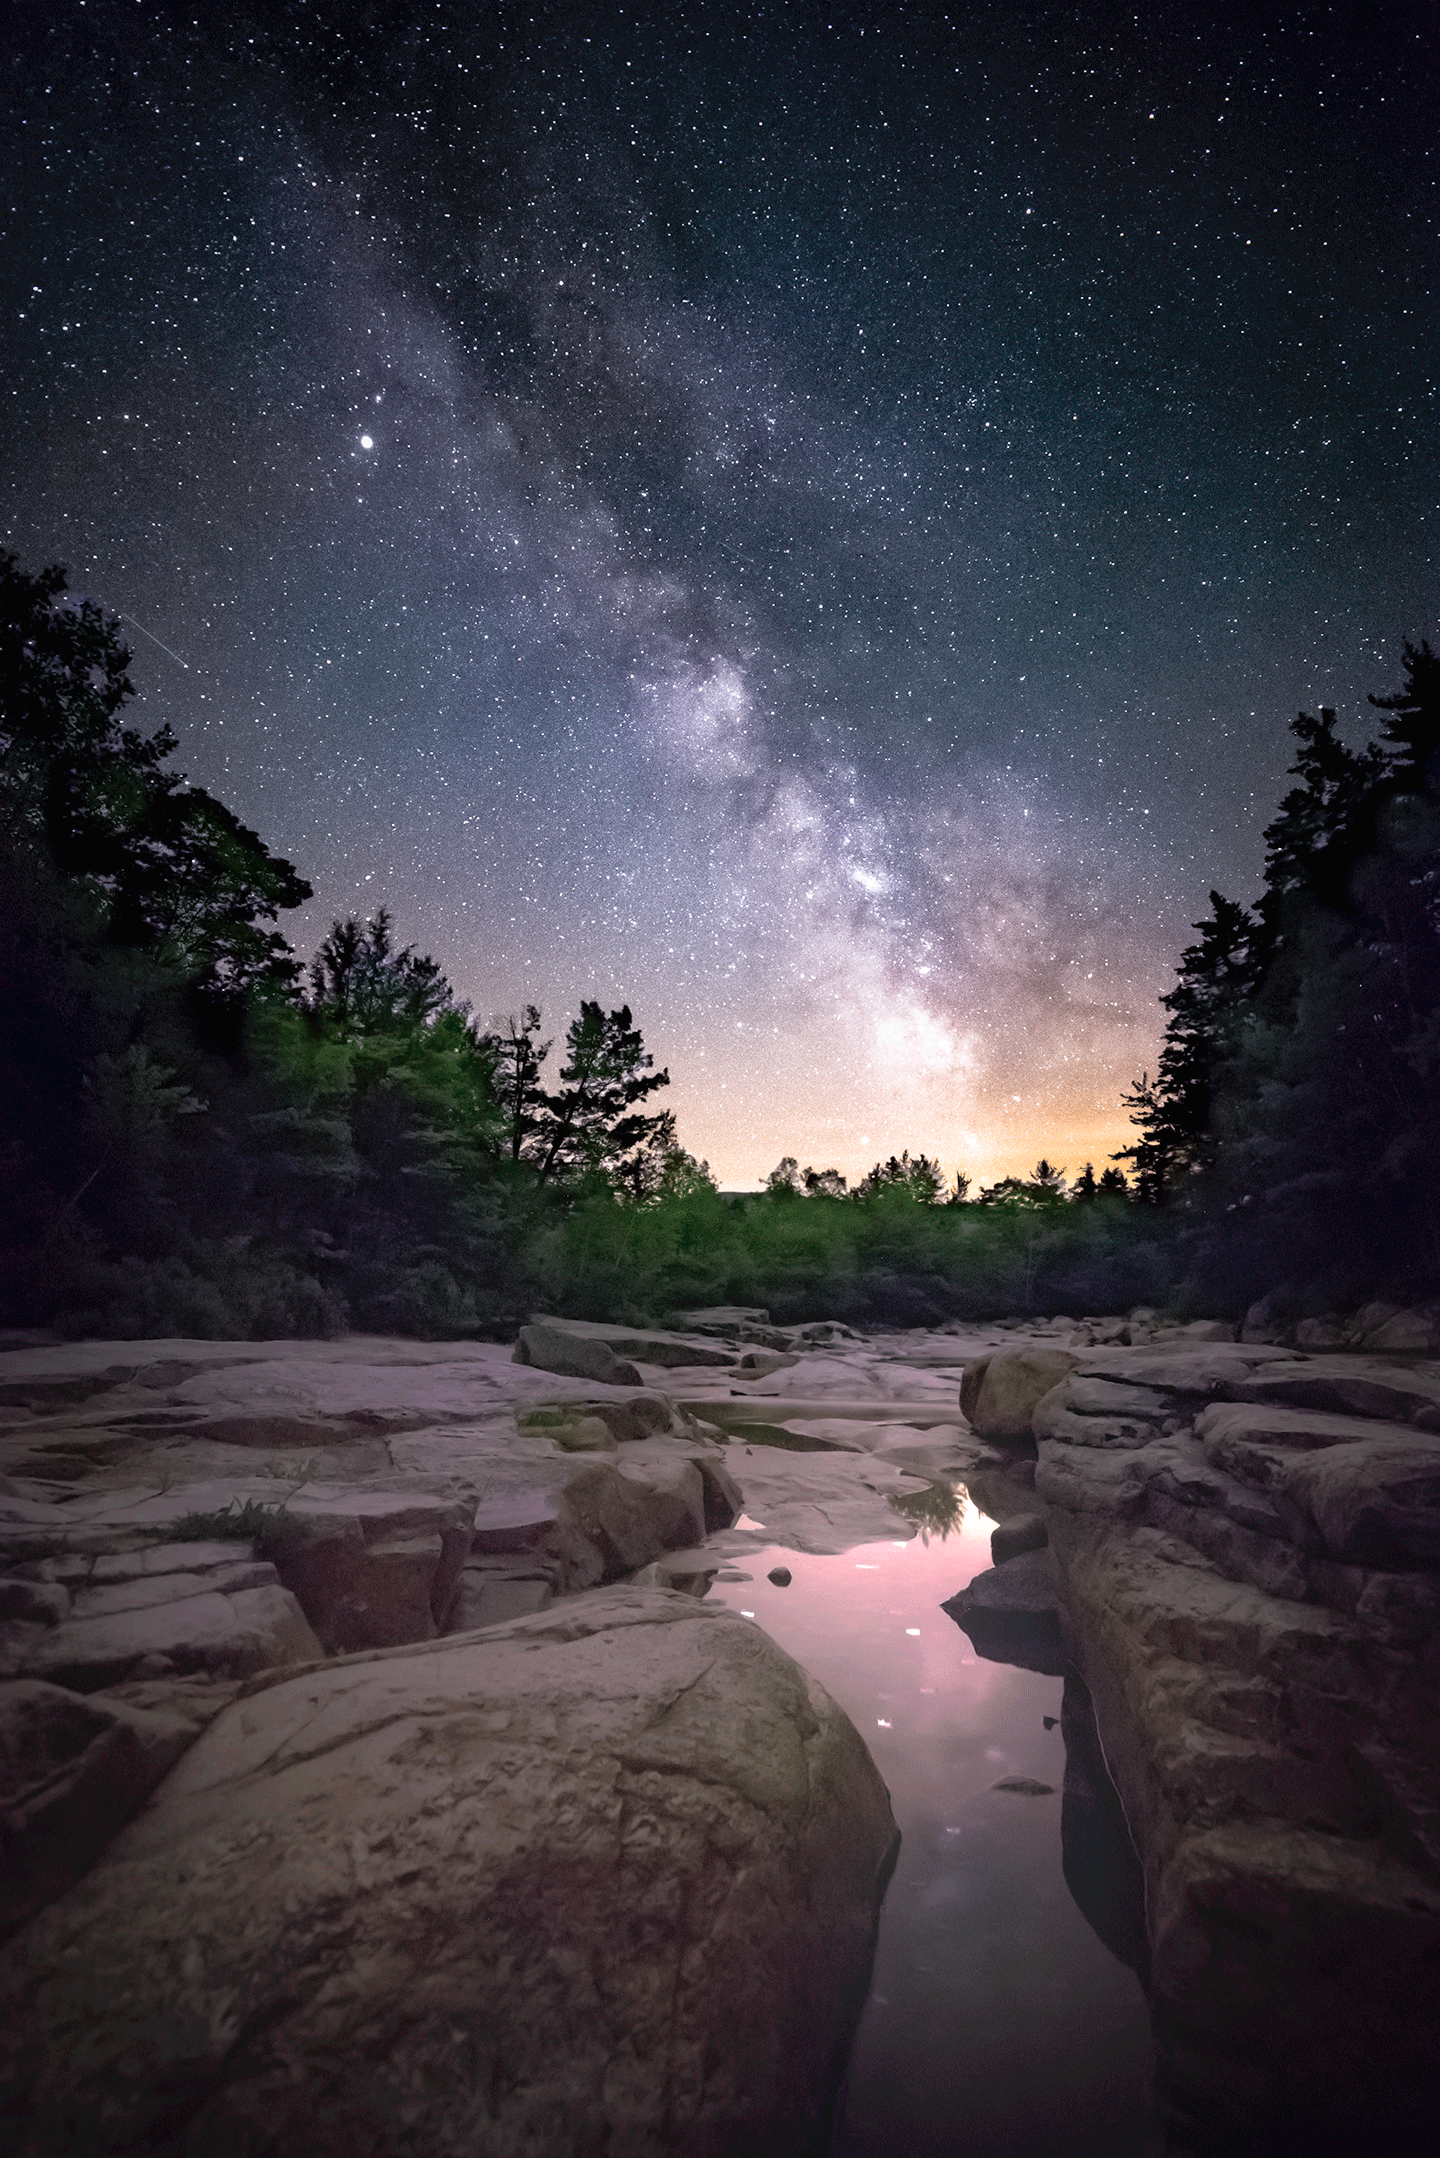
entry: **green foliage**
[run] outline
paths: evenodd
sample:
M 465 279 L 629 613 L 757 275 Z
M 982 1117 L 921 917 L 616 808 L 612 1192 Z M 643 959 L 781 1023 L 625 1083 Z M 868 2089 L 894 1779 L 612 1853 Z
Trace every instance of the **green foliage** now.
M 167 1539 L 183 1542 L 233 1541 L 251 1544 L 258 1558 L 272 1560 L 305 1537 L 305 1527 L 283 1505 L 269 1506 L 252 1498 L 244 1502 L 232 1501 L 227 1507 L 213 1511 L 188 1513 L 166 1526 Z

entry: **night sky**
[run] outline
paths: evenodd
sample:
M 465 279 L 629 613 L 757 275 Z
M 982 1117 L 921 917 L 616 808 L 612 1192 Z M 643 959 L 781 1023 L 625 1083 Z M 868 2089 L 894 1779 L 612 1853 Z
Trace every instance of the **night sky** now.
M 390 0 L 169 8 L 149 0 L 33 0 L 4 10 L 0 540 L 129 618 L 139 724 L 175 726 L 183 763 L 314 881 L 317 899 L 285 928 L 306 952 L 336 914 L 384 905 L 486 1019 L 534 999 L 558 1036 L 584 996 L 629 1004 L 672 1084 L 681 1140 L 731 1185 L 758 1182 L 784 1152 L 852 1174 L 906 1145 L 981 1176 L 1103 1157 L 1126 1136 L 1119 1094 L 1156 1052 L 1162 990 L 1211 887 L 1252 899 L 1297 709 L 1335 705 L 1352 740 L 1369 730 L 1365 693 L 1397 687 L 1401 639 L 1434 632 L 1436 9 L 1421 5 L 871 6 L 557 6 Z

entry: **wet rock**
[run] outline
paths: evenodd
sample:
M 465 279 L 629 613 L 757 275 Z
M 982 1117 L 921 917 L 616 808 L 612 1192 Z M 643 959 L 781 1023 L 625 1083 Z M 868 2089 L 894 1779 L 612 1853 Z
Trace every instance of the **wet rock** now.
M 991 1532 L 991 1550 L 993 1563 L 998 1566 L 1010 1559 L 1028 1552 L 1045 1548 L 1048 1543 L 1048 1531 L 1043 1515 L 1030 1513 L 1017 1515 L 999 1524 Z
M 616 1590 L 496 1630 L 333 1665 L 251 1695 L 222 1715 L 87 1879 L 33 1921 L 0 1962 L 7 2119 L 15 2158 L 160 2148 L 286 2158 L 344 2148 L 374 2158 L 621 2148 L 639 2158 L 754 2152 L 798 2158 L 816 2142 L 868 1973 L 877 1907 L 896 1840 L 886 1795 L 857 1733 L 829 1698 L 752 1624 L 670 1594 Z
M 1048 1551 L 1037 1548 L 980 1573 L 940 1607 L 968 1634 L 977 1654 L 987 1660 L 1014 1665 L 1048 1675 L 1062 1676 L 1068 1666 Z
M 1070 1351 L 1057 1348 L 1002 1349 L 966 1365 L 961 1385 L 961 1406 L 974 1431 L 983 1438 L 1008 1442 L 1027 1440 L 1031 1435 L 1032 1417 L 1041 1398 L 1064 1379 L 1080 1359 Z

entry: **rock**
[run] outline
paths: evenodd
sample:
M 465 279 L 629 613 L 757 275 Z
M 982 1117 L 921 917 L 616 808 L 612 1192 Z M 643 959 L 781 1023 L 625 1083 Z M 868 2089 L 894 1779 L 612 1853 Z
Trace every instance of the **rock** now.
M 1034 1485 L 1037 1496 L 1045 1503 L 1048 1521 L 1051 1508 L 1125 1519 L 1140 1519 L 1145 1511 L 1148 1481 L 1160 1461 L 1171 1459 L 1168 1448 L 1162 1453 L 1154 1446 L 1133 1450 L 1104 1450 L 1072 1447 L 1064 1441 L 1039 1442 Z
M 562 1502 L 549 1491 L 533 1491 L 479 1503 L 473 1516 L 471 1546 L 472 1553 L 525 1553 L 535 1549 L 559 1528 Z
M 162 1668 L 243 1679 L 265 1669 L 308 1661 L 323 1652 L 296 1598 L 278 1582 L 273 1566 L 241 1557 L 230 1565 L 193 1573 L 158 1573 L 76 1589 L 69 1616 L 58 1624 L 32 1625 L 17 1619 L 0 1624 L 0 1676 L 44 1679 L 86 1694 L 123 1681 L 152 1659 L 163 1659 Z
M 1054 1786 L 1029 1776 L 1013 1775 L 999 1779 L 990 1787 L 994 1790 L 1019 1795 L 1035 1797 L 1055 1794 Z
M 463 1503 L 413 1491 L 301 1492 L 284 1511 L 284 1533 L 273 1546 L 280 1581 L 294 1594 L 328 1655 L 432 1639 L 449 1605 L 472 1540 L 472 1510 Z
M 1283 1316 L 1283 1302 L 1276 1294 L 1272 1293 L 1252 1303 L 1247 1310 L 1240 1329 L 1241 1343 L 1271 1344 L 1280 1342 L 1286 1330 L 1286 1322 Z
M 1043 1516 L 1036 1514 L 1021 1514 L 997 1525 L 991 1532 L 992 1561 L 997 1566 L 1024 1553 L 1045 1548 L 1048 1543 L 1048 1530 Z
M 492 1559 L 466 1564 L 461 1573 L 444 1631 L 449 1636 L 536 1614 L 548 1607 L 553 1598 L 553 1583 L 547 1574 L 524 1570 L 524 1562 Z
M 790 1348 L 790 1334 L 771 1325 L 769 1312 L 759 1307 L 716 1306 L 669 1314 L 668 1325 L 681 1333 L 698 1334 L 733 1341 L 743 1341 L 783 1352 Z
M 1060 1383 L 1080 1360 L 1074 1353 L 1058 1348 L 1001 1349 L 966 1366 L 961 1386 L 961 1407 L 975 1432 L 983 1438 L 1012 1442 L 1030 1438 L 1033 1413 L 1043 1396 Z
M 789 1586 L 793 1578 L 791 1569 L 783 1565 L 778 1565 L 768 1570 L 767 1579 L 777 1586 L 782 1587 Z
M 896 1840 L 885 1791 L 855 1730 L 830 1699 L 750 1622 L 666 1592 L 620 1589 L 491 1631 L 321 1668 L 251 1695 L 223 1714 L 87 1879 L 32 1922 L 0 1961 L 6 2117 L 14 2158 L 167 2149 L 273 2158 L 346 2151 L 384 2158 L 625 2151 L 632 2158 L 796 2158 L 816 2145 L 868 1974 L 877 1910 Z
M 53 1626 L 68 1615 L 71 1599 L 68 1590 L 59 1582 L 45 1582 L 16 1578 L 0 1580 L 0 1620 L 16 1618 Z
M 84 1696 L 45 1681 L 22 1679 L 0 1684 L 0 1843 L 5 1861 L 0 1870 L 0 1940 L 5 1938 L 83 1874 L 191 1742 L 194 1727 L 182 1717 L 149 1711 L 112 1699 Z
M 581 1416 L 565 1423 L 554 1432 L 554 1442 L 566 1453 L 602 1452 L 615 1452 L 618 1443 L 607 1421 L 597 1416 Z
M 1148 1388 L 1123 1384 L 1102 1378 L 1072 1376 L 1063 1379 L 1038 1399 L 1030 1424 L 1036 1440 L 1055 1439 L 1069 1444 L 1108 1449 L 1129 1449 L 1146 1445 L 1156 1434 L 1156 1426 L 1174 1412 L 1166 1397 Z
M 1262 1490 L 1280 1510 L 1297 1541 L 1346 1564 L 1387 1567 L 1440 1565 L 1440 1434 L 1330 1414 L 1250 1405 L 1211 1405 L 1196 1423 L 1209 1460 Z
M 1440 1374 L 1430 1367 L 1407 1368 L 1356 1357 L 1318 1357 L 1297 1361 L 1271 1362 L 1258 1370 L 1233 1378 L 1223 1390 L 1230 1399 L 1260 1403 L 1274 1403 L 1353 1416 L 1405 1421 L 1430 1408 L 1440 1406 Z
M 1035 1548 L 976 1575 L 969 1584 L 940 1607 L 969 1635 L 978 1656 L 1053 1676 L 1064 1675 L 1069 1662 L 1062 1639 L 1055 1588 L 1048 1551 Z
M 640 1386 L 640 1375 L 632 1363 L 618 1359 L 604 1340 L 581 1336 L 564 1327 L 548 1324 L 531 1324 L 520 1329 L 513 1360 L 564 1375 L 594 1380 L 613 1385 Z
M 1353 1743 L 1409 1733 L 1433 1755 L 1432 1691 L 1420 1664 L 1343 1615 L 1227 1578 L 1194 1547 L 1150 1525 L 1052 1506 L 1047 1513 L 1065 1611 L 1146 1876 L 1160 2070 L 1172 2103 L 1205 2125 L 1205 2148 L 1290 2149 L 1302 2123 L 1344 2122 L 1333 2148 L 1353 2149 L 1435 2121 L 1435 2070 L 1440 2048 L 1436 1994 L 1418 1974 L 1440 1956 L 1440 1897 L 1406 1856 L 1405 1836 L 1378 1820 L 1373 1795 L 1353 1765 Z M 1295 1465 L 1316 1468 L 1346 1449 L 1289 1450 Z M 1402 1814 L 1434 1782 L 1433 1762 L 1396 1807 Z M 1157 1485 L 1159 1460 L 1184 1456 L 1167 1442 L 1149 1450 Z M 1377 2113 L 1360 2131 L 1358 2093 Z M 1144 1456 L 1120 1457 L 1133 1475 Z
M 1418 1353 L 1433 1357 L 1440 1352 L 1440 1319 L 1433 1308 L 1428 1310 L 1406 1310 L 1397 1312 L 1379 1323 L 1357 1331 L 1355 1337 L 1362 1346 L 1378 1353 Z
M 714 1340 L 697 1339 L 660 1329 L 637 1329 L 590 1321 L 535 1318 L 529 1327 L 521 1328 L 521 1339 L 529 1346 L 536 1329 L 562 1336 L 571 1343 L 583 1341 L 605 1345 L 616 1359 L 630 1359 L 663 1368 L 706 1366 L 729 1369 L 736 1361 L 732 1349 L 719 1347 Z
M 801 1359 L 793 1353 L 776 1351 L 766 1348 L 746 1350 L 740 1357 L 735 1369 L 737 1377 L 764 1377 L 775 1371 L 797 1366 Z

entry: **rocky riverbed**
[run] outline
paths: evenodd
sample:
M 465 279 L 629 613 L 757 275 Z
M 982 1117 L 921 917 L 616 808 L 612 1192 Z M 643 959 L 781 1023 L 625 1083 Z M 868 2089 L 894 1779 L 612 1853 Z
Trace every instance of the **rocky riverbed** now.
M 1440 1362 L 1414 1348 L 1338 1351 L 1118 1319 L 859 1337 L 836 1324 L 776 1330 L 758 1313 L 709 1311 L 670 1331 L 537 1321 L 510 1347 L 353 1338 L 327 1343 L 94 1343 L 14 1348 L 0 1362 L 0 1773 L 4 1779 L 3 2116 L 16 2151 L 468 2151 L 799 2152 L 814 2144 L 859 2006 L 895 1837 L 884 1787 L 847 1716 L 749 1621 L 699 1598 L 717 1572 L 764 1545 L 817 1554 L 905 1534 L 958 1476 L 998 1521 L 996 1559 L 955 1612 L 985 1655 L 1068 1661 L 1143 1863 L 1142 1948 L 1174 2138 L 1268 2149 L 1280 2132 L 1424 2138 L 1435 2130 L 1440 1942 L 1436 1682 L 1440 1649 Z

